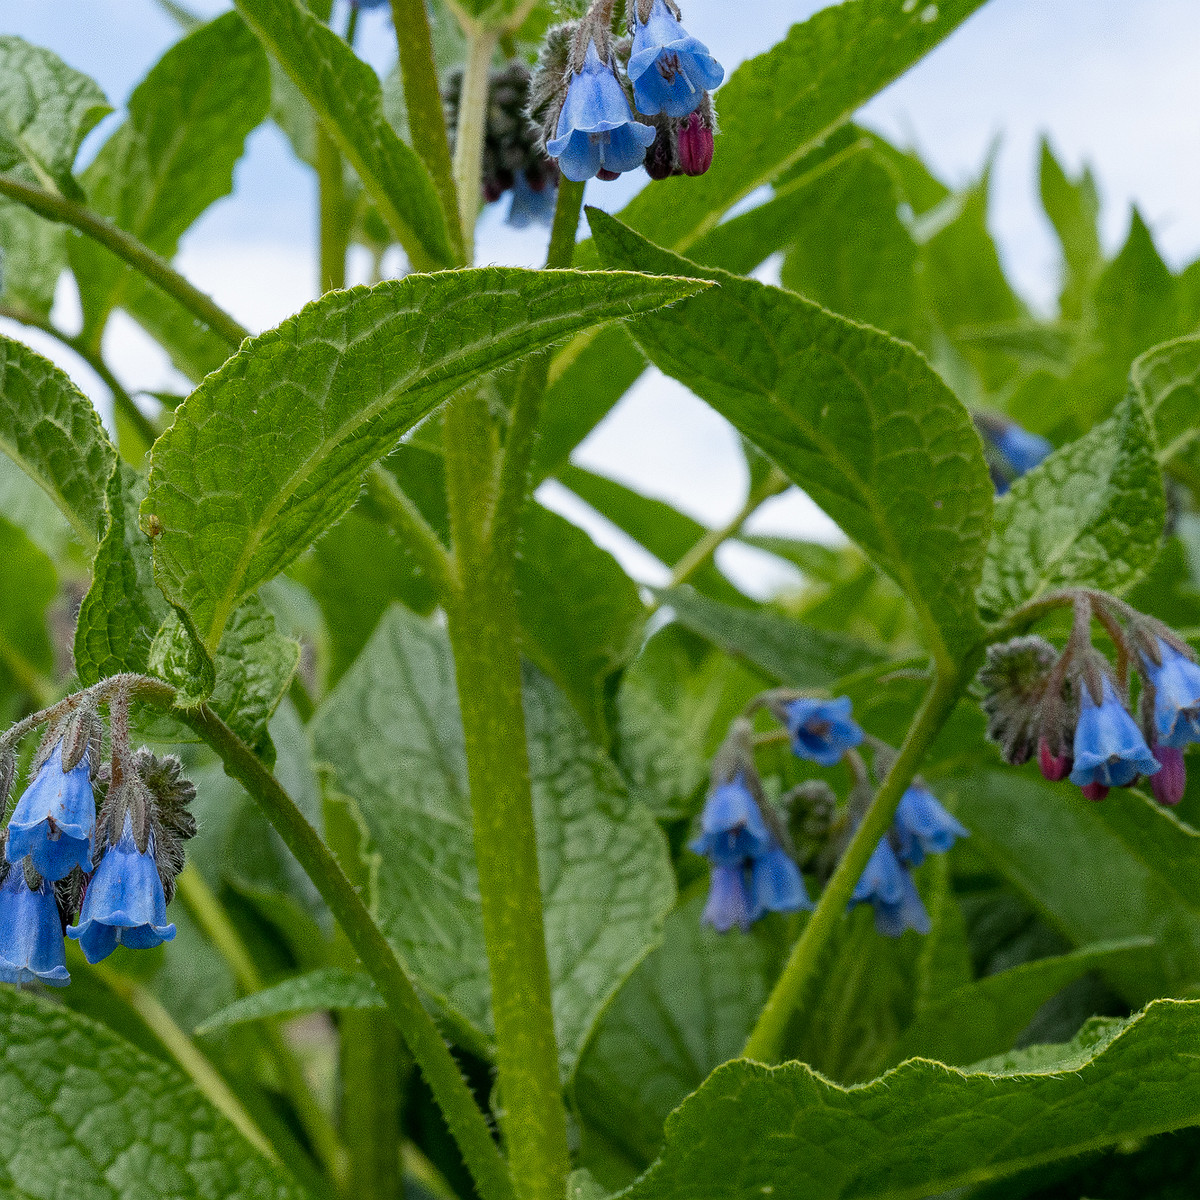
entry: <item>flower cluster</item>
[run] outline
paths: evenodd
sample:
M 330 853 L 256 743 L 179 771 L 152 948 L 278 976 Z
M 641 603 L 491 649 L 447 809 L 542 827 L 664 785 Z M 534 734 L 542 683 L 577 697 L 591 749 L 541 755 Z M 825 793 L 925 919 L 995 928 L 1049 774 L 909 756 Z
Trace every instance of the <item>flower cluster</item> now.
M 534 223 L 551 224 L 557 197 L 558 166 L 545 152 L 538 128 L 528 117 L 531 72 L 523 62 L 514 61 L 490 74 L 481 170 L 481 188 L 485 202 L 494 203 L 511 190 L 512 196 L 506 222 L 516 228 L 524 228 Z M 461 70 L 450 73 L 443 94 L 448 131 L 452 144 L 456 137 L 463 76 Z
M 1180 802 L 1186 785 L 1184 747 L 1200 740 L 1200 667 L 1190 646 L 1164 624 L 1101 592 L 1067 591 L 1055 598 L 1075 610 L 1071 634 L 1061 653 L 1041 636 L 1024 636 L 992 647 L 980 676 L 989 733 L 1009 763 L 1028 762 L 1036 748 L 1041 773 L 1052 782 L 1069 778 L 1089 800 L 1101 800 L 1112 787 L 1129 787 L 1146 775 L 1156 798 L 1168 806 Z M 1091 621 L 1099 618 L 1117 650 L 1116 670 L 1091 644 Z M 1136 705 L 1131 696 L 1130 666 L 1140 684 Z
M 812 907 L 799 867 L 812 863 L 818 875 L 829 874 L 863 818 L 875 792 L 857 747 L 872 742 L 876 775 L 893 761 L 892 749 L 867 737 L 853 719 L 849 698 L 821 699 L 777 688 L 755 699 L 734 723 L 713 764 L 712 784 L 700 818 L 700 833 L 689 848 L 708 858 L 711 869 L 710 893 L 703 919 L 722 933 L 736 926 L 743 930 L 768 911 L 793 912 Z M 878 843 L 853 893 L 850 904 L 871 903 L 878 932 L 897 938 L 908 928 L 927 933 L 930 923 L 910 872 L 929 854 L 944 852 L 968 832 L 939 803 L 919 780 L 903 794 L 887 835 Z M 846 760 L 856 781 L 847 803 L 839 812 L 836 795 L 824 780 L 811 780 L 794 789 L 785 799 L 788 821 L 766 799 L 753 759 L 756 740 L 749 715 L 764 707 L 779 721 L 795 756 L 825 768 Z
M 628 0 L 630 41 L 616 41 L 611 34 L 613 0 L 596 0 L 582 20 L 551 29 L 544 44 L 530 95 L 530 116 L 541 128 L 544 147 L 567 178 L 578 182 L 594 177 L 611 179 L 644 163 L 651 178 L 660 179 L 673 174 L 700 175 L 711 165 L 716 119 L 709 92 L 723 81 L 724 71 L 701 42 L 690 36 L 681 24 L 682 13 L 674 0 Z
M 997 494 L 1005 494 L 1013 481 L 1039 465 L 1055 448 L 1043 437 L 1028 431 L 1009 419 L 991 413 L 977 412 L 973 418 L 983 438 L 986 462 Z
M 3 859 L 0 863 L 0 981 L 19 984 L 38 981 L 55 986 L 67 985 L 64 935 L 77 940 L 88 962 L 97 963 L 120 945 L 145 949 L 173 939 L 176 928 L 167 922 L 166 908 L 183 862 L 183 842 L 195 834 L 195 822 L 188 809 L 195 790 L 181 775 L 178 758 L 158 757 L 144 749 L 131 755 L 115 736 L 112 763 L 100 766 L 103 730 L 98 714 L 86 709 L 73 713 L 65 723 L 53 723 L 33 763 L 33 775 L 2 834 Z M 5 805 L 14 770 L 11 750 L 3 750 L 0 808 Z M 102 803 L 97 811 L 96 789 L 102 790 Z M 77 911 L 78 922 L 67 923 Z

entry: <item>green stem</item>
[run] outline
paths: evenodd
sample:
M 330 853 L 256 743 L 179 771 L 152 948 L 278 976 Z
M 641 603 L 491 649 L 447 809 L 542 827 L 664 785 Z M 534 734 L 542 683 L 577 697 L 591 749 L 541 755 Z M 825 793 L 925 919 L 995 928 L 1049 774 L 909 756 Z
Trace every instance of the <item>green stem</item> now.
M 790 487 L 790 481 L 777 467 L 772 467 L 767 476 L 759 486 L 751 491 L 745 503 L 736 515 L 723 527 L 712 530 L 697 541 L 685 555 L 675 564 L 667 587 L 676 587 L 687 581 L 708 562 L 715 552 L 725 541 L 741 532 L 745 523 L 765 501 Z
M 178 711 L 219 755 L 227 771 L 255 799 L 318 890 L 381 993 L 439 1105 L 483 1200 L 514 1200 L 512 1180 L 489 1129 L 431 1015 L 425 1010 L 405 969 L 336 859 L 279 783 L 250 750 L 206 705 L 194 710 Z
M 429 171 L 437 191 L 455 254 L 460 264 L 467 262 L 439 81 L 435 64 L 432 37 L 425 0 L 391 0 L 405 100 L 413 146 Z
M 490 536 L 495 554 L 507 554 L 514 543 L 521 509 L 531 489 L 530 468 L 534 451 L 552 352 L 547 350 L 530 357 L 519 368 L 511 406 L 511 415 L 495 488 L 496 500 Z M 561 178 L 546 263 L 548 269 L 568 269 L 572 261 L 585 185 Z
M 88 968 L 105 986 L 133 1009 L 204 1096 L 226 1117 L 259 1152 L 276 1163 L 280 1161 L 275 1149 L 218 1071 L 178 1025 L 156 997 L 142 986 L 127 979 L 105 965 L 96 965 Z
M 910 784 L 927 749 L 954 708 L 976 666 L 974 659 L 951 674 L 936 676 L 895 760 L 829 881 L 793 950 L 744 1048 L 743 1056 L 767 1063 L 778 1061 L 790 1021 L 805 1008 L 819 965 L 875 847 L 886 834 L 902 794 Z
M 103 358 L 87 340 L 61 331 L 53 323 L 30 310 L 13 305 L 0 305 L 0 315 L 37 329 L 53 337 L 80 357 L 100 378 L 111 394 L 116 411 L 129 423 L 144 444 L 143 451 L 148 451 L 158 436 L 158 432 L 108 367 Z
M 365 481 L 368 498 L 393 531 L 411 550 L 423 570 L 440 593 L 445 594 L 455 582 L 455 566 L 438 536 L 412 500 L 386 468 L 377 464 L 366 473 Z
M 164 259 L 110 221 L 95 214 L 85 206 L 39 188 L 24 184 L 0 174 L 0 193 L 23 204 L 48 220 L 70 225 L 91 237 L 149 279 L 235 348 L 250 334 L 207 296 L 191 284 Z
M 253 1024 L 260 1030 L 278 1072 L 283 1089 L 291 1100 L 297 1116 L 325 1172 L 332 1181 L 340 1182 L 344 1174 L 344 1152 L 334 1126 L 312 1093 L 299 1062 L 276 1021 L 264 1020 Z M 222 906 L 195 867 L 189 864 L 176 879 L 177 893 L 189 912 L 230 968 L 241 991 L 249 995 L 262 990 L 264 982 L 244 942 Z
M 460 585 L 445 600 L 464 730 L 476 857 L 495 1026 L 502 1128 L 516 1186 L 521 1200 L 561 1200 L 570 1166 L 565 1108 L 558 1067 L 522 696 L 513 560 L 484 536 L 492 516 L 493 482 L 490 466 L 486 405 L 469 391 L 452 399 L 447 409 L 445 433 L 449 506 Z
M 465 263 L 473 262 L 474 230 L 480 201 L 482 158 L 487 116 L 490 69 L 498 38 L 498 30 L 473 22 L 467 29 L 467 55 L 462 82 L 455 143 L 454 177 L 458 200 Z
M 403 1193 L 399 1080 L 399 1062 L 403 1054 L 398 1028 L 383 1011 L 347 1010 L 338 1015 L 342 1101 L 342 1120 L 350 1156 L 349 1196 L 383 1200 L 399 1200 Z
M 318 293 L 345 288 L 346 279 L 346 260 L 350 237 L 342 159 L 336 145 L 322 126 L 318 126 L 316 134 L 316 162 L 319 196 L 319 268 Z

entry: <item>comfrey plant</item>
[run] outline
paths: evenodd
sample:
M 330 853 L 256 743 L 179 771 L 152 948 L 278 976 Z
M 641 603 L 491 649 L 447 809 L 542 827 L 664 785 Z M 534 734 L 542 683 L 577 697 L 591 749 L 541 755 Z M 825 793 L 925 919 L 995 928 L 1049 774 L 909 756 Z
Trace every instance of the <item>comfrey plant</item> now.
M 241 0 L 207 24 L 170 2 L 181 33 L 113 117 L 100 87 L 49 50 L 0 34 L 0 1192 L 22 1195 L 488 1200 L 1037 1196 L 1187 1195 L 1200 1107 L 1200 791 L 1185 756 L 1200 736 L 1199 267 L 1168 271 L 1140 217 L 1109 260 L 1091 174 L 1070 175 L 1043 146 L 1038 189 L 1062 246 L 1059 311 L 1044 317 L 1010 285 L 985 225 L 988 177 L 960 189 L 849 117 L 953 32 L 982 0 L 850 0 L 825 8 L 725 77 L 721 24 L 698 0 L 387 0 Z M 202 293 L 173 263 L 181 237 L 230 186 L 270 120 L 318 197 L 317 298 L 298 292 L 286 321 L 255 334 L 219 305 L 236 275 Z M 586 439 L 652 364 L 730 424 L 746 496 L 714 527 L 598 470 Z M 841 528 L 838 546 L 760 530 L 759 510 L 795 487 Z M 175 371 L 172 393 L 135 393 L 116 322 L 136 323 Z M 486 203 L 504 204 L 527 252 L 549 221 L 544 269 L 491 266 Z M 566 516 L 590 506 L 657 562 L 652 589 Z M 799 572 L 764 602 L 737 568 L 747 547 Z M 618 173 L 632 199 L 614 216 L 582 203 Z M 26 328 L 62 350 L 62 367 L 22 343 Z M 61 294 L 79 296 L 79 324 L 61 323 Z M 642 452 L 676 449 L 657 425 Z
M 48 726 L 32 764 L 32 779 L 19 798 L 3 833 L 4 864 L 0 868 L 0 980 L 17 984 L 38 981 L 61 987 L 70 982 L 65 963 L 64 935 L 78 941 L 88 964 L 100 963 L 120 945 L 144 950 L 175 938 L 175 926 L 167 923 L 166 906 L 184 863 L 183 842 L 195 835 L 196 824 L 188 808 L 195 790 L 180 774 L 180 761 L 172 756 L 160 758 L 144 747 L 133 754 L 129 744 L 128 709 L 131 696 L 141 690 L 162 691 L 157 682 L 134 676 L 116 676 L 25 719 L 0 739 L 0 761 L 6 765 L 0 808 L 6 807 L 15 771 L 15 748 L 21 738 L 42 724 Z M 106 703 L 110 708 L 111 759 L 101 767 L 104 730 L 98 708 Z M 78 924 L 67 923 L 78 912 Z

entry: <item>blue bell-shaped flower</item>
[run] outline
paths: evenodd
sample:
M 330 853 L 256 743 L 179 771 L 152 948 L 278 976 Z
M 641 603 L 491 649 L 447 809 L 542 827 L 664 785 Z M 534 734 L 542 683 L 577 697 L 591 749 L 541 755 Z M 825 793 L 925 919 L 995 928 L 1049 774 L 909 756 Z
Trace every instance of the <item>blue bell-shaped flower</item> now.
M 611 61 L 604 63 L 598 54 L 595 42 L 590 41 L 582 70 L 572 76 L 557 124 L 555 138 L 547 142 L 547 154 L 558 160 L 560 169 L 567 179 L 578 182 L 592 178 L 601 170 L 617 174 L 635 169 L 643 162 L 646 150 L 655 138 L 655 128 L 636 121 Z
M 1082 787 L 1120 787 L 1128 785 L 1140 774 L 1151 775 L 1160 770 L 1160 765 L 1152 753 L 1137 725 L 1124 706 L 1107 675 L 1102 675 L 1102 701 L 1097 705 L 1085 681 L 1080 686 L 1080 713 L 1074 737 L 1073 751 L 1074 765 L 1070 775 L 1071 781 Z
M 836 765 L 846 751 L 861 744 L 865 734 L 851 717 L 851 701 L 847 696 L 830 701 L 805 698 L 792 699 L 781 706 L 780 714 L 791 737 L 793 751 L 797 756 L 827 767 Z
M 62 924 L 52 884 L 44 878 L 37 889 L 30 889 L 22 866 L 10 867 L 0 890 L 0 981 L 17 984 L 39 981 L 52 986 L 64 986 L 71 981 L 65 963 L 65 949 Z
M 90 843 L 96 820 L 96 811 L 92 788 L 88 753 L 68 772 L 63 771 L 63 745 L 60 741 L 20 798 L 10 821 L 5 856 L 10 863 L 16 864 L 27 855 L 31 856 L 35 868 L 43 878 L 53 881 L 62 879 L 78 864 L 85 873 L 91 870 Z
M 790 856 L 779 845 L 774 845 L 765 853 L 755 858 L 751 865 L 750 892 L 752 904 L 752 921 L 769 911 L 792 912 L 813 908 L 813 904 L 808 896 L 800 870 Z
M 628 67 L 628 76 L 634 87 L 635 102 L 639 112 L 648 116 L 664 113 L 672 118 L 684 118 L 699 106 L 705 92 L 716 88 L 724 79 L 724 70 L 709 53 L 705 45 L 687 33 L 664 0 L 653 0 L 647 20 L 643 23 L 639 13 L 635 22 L 632 51 Z
M 715 864 L 730 866 L 747 858 L 761 855 L 769 849 L 773 840 L 758 804 L 743 775 L 740 771 L 734 778 L 713 788 L 708 795 L 701 817 L 701 835 L 689 845 L 695 853 L 706 856 Z
M 851 897 L 851 906 L 864 902 L 870 903 L 874 911 L 876 931 L 885 936 L 898 937 L 909 928 L 923 934 L 928 933 L 931 927 L 930 919 L 909 872 L 900 862 L 886 838 L 879 841 Z
M 701 919 L 722 934 L 736 926 L 745 933 L 755 916 L 754 907 L 745 870 L 742 865 L 731 866 L 714 863 L 712 867 L 709 896 Z
M 506 224 L 517 229 L 524 229 L 533 224 L 551 225 L 557 202 L 557 185 L 547 179 L 543 179 L 540 188 L 534 188 L 523 169 L 515 173 L 509 210 L 505 220 Z
M 968 832 L 936 799 L 929 790 L 915 783 L 905 791 L 898 805 L 893 824 L 899 843 L 899 859 L 913 867 L 922 863 L 926 854 L 947 852 L 958 838 L 969 836 Z
M 1154 688 L 1154 734 L 1158 745 L 1181 748 L 1192 742 L 1200 742 L 1200 665 L 1161 638 L 1157 638 L 1156 643 L 1161 663 L 1157 664 L 1143 651 L 1141 656 L 1146 676 Z
M 85 892 L 78 925 L 68 927 L 67 935 L 78 940 L 89 964 L 99 962 L 121 944 L 137 949 L 150 948 L 175 937 L 175 925 L 167 923 L 164 888 L 155 862 L 153 834 L 144 852 L 139 851 L 134 838 L 131 816 L 126 812 L 121 838 L 104 852 Z

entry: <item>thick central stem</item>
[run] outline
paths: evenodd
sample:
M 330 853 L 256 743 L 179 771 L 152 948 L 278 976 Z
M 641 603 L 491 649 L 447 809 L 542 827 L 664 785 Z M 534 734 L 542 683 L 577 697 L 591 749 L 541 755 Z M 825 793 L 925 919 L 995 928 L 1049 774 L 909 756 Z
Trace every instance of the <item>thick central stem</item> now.
M 474 229 L 480 202 L 480 184 L 488 105 L 490 67 L 499 36 L 496 30 L 480 24 L 468 30 L 467 55 L 461 87 L 454 155 L 454 176 L 461 221 L 465 258 L 468 266 L 473 259 Z
M 514 579 L 510 555 L 496 553 L 483 532 L 489 526 L 493 497 L 486 405 L 479 397 L 467 392 L 450 402 L 446 419 L 447 479 L 459 581 L 446 602 L 466 748 L 476 856 L 496 1034 L 501 1123 L 515 1185 L 521 1200 L 562 1200 L 570 1166 L 565 1113 L 557 1059 L 522 694 Z

